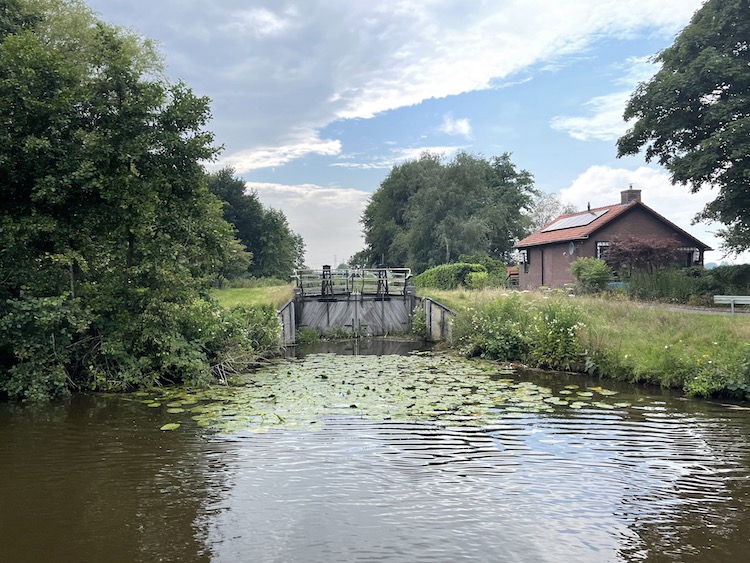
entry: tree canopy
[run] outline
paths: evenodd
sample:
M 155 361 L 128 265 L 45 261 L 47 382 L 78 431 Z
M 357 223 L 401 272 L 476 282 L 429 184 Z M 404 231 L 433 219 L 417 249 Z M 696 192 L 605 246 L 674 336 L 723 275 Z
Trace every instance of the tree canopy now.
M 708 185 L 718 187 L 718 195 L 696 219 L 719 221 L 726 226 L 720 233 L 728 250 L 739 252 L 750 247 L 750 2 L 746 0 L 708 0 L 670 46 L 655 58 L 662 67 L 650 81 L 640 84 L 629 101 L 624 114 L 626 120 L 635 119 L 635 123 L 618 141 L 618 156 L 638 153 L 644 149 L 647 161 L 655 159 L 669 170 L 673 182 L 687 185 L 693 193 Z
M 235 177 L 234 169 L 226 168 L 209 176 L 209 190 L 224 202 L 224 218 L 235 227 L 238 239 L 252 255 L 252 260 L 248 265 L 245 273 L 255 277 L 274 277 L 287 280 L 294 269 L 302 267 L 304 259 L 304 242 L 301 236 L 291 230 L 283 212 L 263 205 L 254 190 L 247 190 L 245 183 L 242 179 Z
M 613 237 L 607 250 L 605 261 L 611 267 L 613 271 L 630 275 L 634 271 L 644 271 L 649 273 L 685 262 L 686 251 L 681 249 L 683 244 L 675 237 L 668 238 L 656 236 L 647 236 L 625 235 Z
M 454 261 L 462 254 L 484 254 L 496 259 L 507 260 L 515 241 L 527 232 L 530 222 L 525 212 L 531 207 L 533 197 L 536 193 L 530 172 L 517 170 L 507 153 L 489 160 L 461 152 L 445 165 L 439 156 L 425 153 L 418 159 L 395 166 L 373 195 L 363 214 L 366 249 L 355 257 L 357 261 L 371 264 L 405 265 L 418 272 L 437 265 Z
M 545 193 L 540 193 L 534 200 L 529 216 L 531 221 L 530 229 L 533 231 L 539 230 L 551 223 L 554 219 L 563 214 L 576 213 L 578 210 L 574 205 L 562 202 L 559 196 L 555 194 Z
M 131 33 L 99 21 L 85 5 L 74 0 L 10 0 L 0 8 L 0 178 L 0 358 L 0 396 L 38 398 L 63 393 L 71 385 L 100 389 L 149 384 L 159 380 L 205 381 L 221 351 L 221 330 L 214 305 L 206 298 L 209 287 L 232 251 L 233 228 L 222 218 L 220 201 L 209 192 L 202 162 L 216 155 L 212 135 L 204 129 L 210 115 L 208 99 L 194 95 L 184 84 L 167 84 L 160 76 L 161 61 L 149 42 Z

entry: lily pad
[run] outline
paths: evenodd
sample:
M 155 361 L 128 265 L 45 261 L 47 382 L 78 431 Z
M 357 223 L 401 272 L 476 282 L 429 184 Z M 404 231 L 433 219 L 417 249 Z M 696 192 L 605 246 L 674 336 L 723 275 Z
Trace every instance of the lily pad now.
M 569 401 L 572 394 L 576 399 L 594 396 L 593 392 L 572 384 L 559 391 L 527 381 L 498 376 L 496 366 L 489 370 L 486 364 L 440 354 L 365 356 L 350 356 L 330 354 L 311 354 L 302 359 L 279 360 L 258 371 L 233 378 L 231 384 L 198 391 L 175 388 L 156 391 L 159 400 L 149 399 L 149 405 L 159 406 L 165 403 L 168 413 L 192 418 L 199 427 L 209 427 L 223 433 L 254 432 L 277 428 L 306 430 L 322 426 L 327 417 L 364 417 L 375 420 L 414 420 L 465 426 L 486 426 L 504 418 L 554 412 L 555 408 L 579 409 L 589 404 L 582 400 Z
M 181 426 L 179 423 L 167 423 L 160 428 L 160 430 L 165 431 L 170 431 L 175 430 Z

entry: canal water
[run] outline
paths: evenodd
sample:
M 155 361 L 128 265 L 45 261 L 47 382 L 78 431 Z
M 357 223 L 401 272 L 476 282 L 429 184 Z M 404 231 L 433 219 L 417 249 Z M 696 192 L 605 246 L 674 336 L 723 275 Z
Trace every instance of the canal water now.
M 154 561 L 279 562 L 389 561 L 400 562 L 726 562 L 750 560 L 750 411 L 720 402 L 691 400 L 657 388 L 631 387 L 575 375 L 534 373 L 512 374 L 456 366 L 451 360 L 422 354 L 367 356 L 384 350 L 350 345 L 343 355 L 319 354 L 289 359 L 253 379 L 251 398 L 221 398 L 221 411 L 204 397 L 184 398 L 174 408 L 150 396 L 79 395 L 59 404 L 40 406 L 0 405 L 0 561 L 150 562 Z M 427 372 L 426 385 L 408 375 L 401 384 L 386 367 Z M 325 389 L 335 379 L 340 404 Z M 176 420 L 181 425 L 173 431 L 160 429 Z M 400 351 L 394 343 L 385 353 Z

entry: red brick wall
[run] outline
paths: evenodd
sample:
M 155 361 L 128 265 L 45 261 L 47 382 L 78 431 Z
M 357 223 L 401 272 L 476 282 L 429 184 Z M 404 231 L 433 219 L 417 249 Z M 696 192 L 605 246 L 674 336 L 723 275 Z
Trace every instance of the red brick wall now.
M 543 285 L 550 287 L 560 287 L 567 283 L 571 283 L 574 281 L 568 270 L 572 261 L 579 256 L 580 243 L 575 243 L 576 249 L 572 257 L 569 253 L 569 242 L 547 245 L 529 249 L 529 256 L 528 273 L 525 272 L 524 264 L 520 266 L 519 285 L 520 289 L 532 289 Z

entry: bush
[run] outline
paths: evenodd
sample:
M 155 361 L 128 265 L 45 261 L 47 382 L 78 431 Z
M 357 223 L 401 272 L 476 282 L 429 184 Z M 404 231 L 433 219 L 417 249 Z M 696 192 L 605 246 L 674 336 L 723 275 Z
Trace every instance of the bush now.
M 594 292 L 603 290 L 612 278 L 612 273 L 605 261 L 599 259 L 586 257 L 581 257 L 572 262 L 570 269 L 571 274 L 575 277 L 582 290 L 586 292 Z
M 580 338 L 580 330 L 586 326 L 582 321 L 582 312 L 576 307 L 562 302 L 550 301 L 533 317 L 529 332 L 530 347 L 529 363 L 537 367 L 566 370 L 580 369 L 583 359 L 584 350 Z
M 714 294 L 735 295 L 746 295 L 750 294 L 750 264 L 720 266 L 709 270 L 705 270 L 703 276 L 706 290 Z
M 502 361 L 520 361 L 536 367 L 564 370 L 578 369 L 585 363 L 584 352 L 579 333 L 584 326 L 581 312 L 577 307 L 553 300 L 545 300 L 539 308 L 540 303 L 527 304 L 518 294 L 512 294 L 506 298 L 495 300 L 480 308 L 470 308 L 461 313 L 454 322 L 453 331 L 454 342 L 463 355 Z
M 486 269 L 483 265 L 466 263 L 459 262 L 459 263 L 441 265 L 427 270 L 413 278 L 414 285 L 419 288 L 429 288 L 447 290 L 455 289 L 462 286 L 468 287 L 469 282 L 468 279 L 469 274 L 476 272 L 482 272 L 487 273 Z
M 658 301 L 674 303 L 686 303 L 690 301 L 691 297 L 700 293 L 700 286 L 697 278 L 691 275 L 689 270 L 670 268 L 657 270 L 652 273 L 635 271 L 628 280 L 628 293 L 634 299 L 646 301 Z
M 426 340 L 428 336 L 428 331 L 425 308 L 422 304 L 418 304 L 412 314 L 410 333 L 424 340 Z
M 476 290 L 483 289 L 488 286 L 490 282 L 490 278 L 488 272 L 471 272 L 467 275 L 466 282 L 466 287 L 469 289 Z
M 453 339 L 455 344 L 466 357 L 481 357 L 494 360 L 505 361 L 525 360 L 528 356 L 529 346 L 529 339 L 525 332 L 530 323 L 530 315 L 519 296 L 513 294 L 506 299 L 498 299 L 479 309 L 470 308 L 458 315 L 453 324 Z
M 80 300 L 65 295 L 57 297 L 34 298 L 7 300 L 4 314 L 0 316 L 0 396 L 5 395 L 10 398 L 35 401 L 59 397 L 68 393 L 68 384 L 71 378 L 81 346 L 79 342 L 81 335 L 87 331 L 92 320 L 87 312 L 83 310 Z

